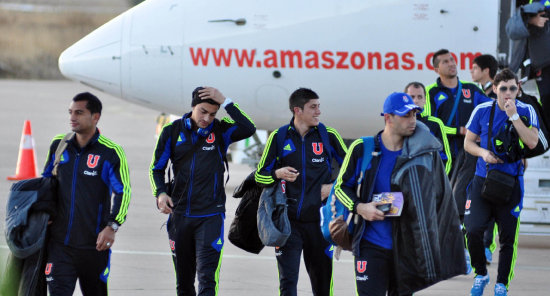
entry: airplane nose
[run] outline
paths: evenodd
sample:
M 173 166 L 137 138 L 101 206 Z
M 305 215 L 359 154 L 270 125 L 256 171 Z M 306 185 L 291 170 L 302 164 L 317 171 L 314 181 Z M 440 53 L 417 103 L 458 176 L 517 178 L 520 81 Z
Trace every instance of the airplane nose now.
M 58 63 L 61 73 L 66 77 L 70 79 L 75 80 L 105 92 L 121 96 L 121 38 L 122 34 L 123 14 L 102 26 L 83 38 L 67 49 L 60 55 Z

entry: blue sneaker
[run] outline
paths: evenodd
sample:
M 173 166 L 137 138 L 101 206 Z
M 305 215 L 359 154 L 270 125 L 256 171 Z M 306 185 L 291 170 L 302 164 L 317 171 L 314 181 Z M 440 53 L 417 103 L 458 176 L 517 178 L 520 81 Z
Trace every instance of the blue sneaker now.
M 507 290 L 505 285 L 501 283 L 497 283 L 495 286 L 494 291 L 494 295 L 497 296 L 507 296 Z
M 492 260 L 492 253 L 489 248 L 485 248 L 486 263 L 489 264 L 491 264 Z
M 469 252 L 466 248 L 465 250 L 465 254 L 466 268 L 466 274 L 470 274 L 472 272 L 471 261 L 470 257 Z
M 489 282 L 489 276 L 488 274 L 484 276 L 478 275 L 474 278 L 474 283 L 471 290 L 471 296 L 481 296 L 483 295 L 483 291 L 485 287 Z M 496 292 L 496 287 L 495 290 Z

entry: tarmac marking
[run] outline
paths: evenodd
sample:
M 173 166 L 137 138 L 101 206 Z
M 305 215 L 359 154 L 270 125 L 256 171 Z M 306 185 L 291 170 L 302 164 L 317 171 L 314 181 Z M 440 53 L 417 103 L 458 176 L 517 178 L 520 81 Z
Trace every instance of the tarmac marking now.
M 111 251 L 116 254 L 133 255 L 158 256 L 171 256 L 170 252 L 144 251 L 120 250 L 115 250 Z M 257 260 L 274 261 L 276 257 L 272 256 L 248 255 L 238 255 L 224 254 L 223 257 L 225 259 L 240 259 Z M 522 270 L 535 270 L 550 271 L 550 267 L 540 266 L 535 266 L 519 265 L 519 264 L 514 268 Z M 334 263 L 344 263 L 348 264 L 354 262 L 354 260 L 346 259 L 336 260 L 335 259 Z M 8 245 L 0 245 L 0 249 L 8 249 Z
M 169 252 L 144 251 L 119 250 L 113 249 L 113 253 L 117 254 L 136 255 L 141 255 L 162 256 L 169 256 L 173 255 Z M 248 255 L 238 255 L 224 254 L 223 257 L 225 259 L 242 259 L 261 260 L 275 261 L 275 256 Z M 348 259 L 344 259 L 342 260 L 335 261 L 335 263 L 340 262 L 347 263 L 351 263 L 355 261 Z
M 224 254 L 222 259 L 237 259 L 241 260 L 243 259 L 254 260 L 275 261 L 275 256 L 248 255 L 238 255 Z M 173 255 L 169 252 L 140 251 L 120 250 L 113 250 L 112 252 L 116 254 L 134 255 L 167 256 Z M 526 270 L 535 270 L 550 271 L 550 267 L 542 266 L 532 266 L 516 264 L 515 269 Z M 350 264 L 354 262 L 354 260 L 348 259 L 342 259 L 340 260 L 334 260 L 334 263 L 339 264 L 341 263 Z

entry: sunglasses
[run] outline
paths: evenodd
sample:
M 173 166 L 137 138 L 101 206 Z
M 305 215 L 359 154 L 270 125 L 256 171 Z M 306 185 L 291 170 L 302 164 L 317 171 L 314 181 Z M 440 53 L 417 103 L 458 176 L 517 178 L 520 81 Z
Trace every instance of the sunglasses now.
M 509 89 L 512 92 L 514 92 L 518 90 L 518 87 L 516 86 L 511 86 L 509 87 L 505 86 L 501 86 L 500 88 L 499 86 L 499 91 L 504 92 L 505 92 Z

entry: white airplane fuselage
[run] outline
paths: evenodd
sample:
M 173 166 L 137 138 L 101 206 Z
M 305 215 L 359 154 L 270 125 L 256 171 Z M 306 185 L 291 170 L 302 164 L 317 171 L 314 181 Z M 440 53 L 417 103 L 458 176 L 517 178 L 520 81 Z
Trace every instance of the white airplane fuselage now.
M 498 25 L 498 1 L 383 1 L 323 0 L 291 1 L 261 1 L 251 0 L 229 1 L 197 1 L 149 0 L 127 11 L 96 30 L 63 52 L 59 60 L 60 69 L 65 76 L 129 101 L 168 113 L 180 115 L 190 110 L 191 92 L 195 87 L 205 85 L 213 86 L 235 101 L 250 115 L 259 129 L 272 130 L 289 121 L 288 96 L 298 87 L 312 88 L 320 97 L 323 122 L 339 130 L 343 137 L 354 138 L 373 133 L 382 128 L 383 124 L 380 114 L 385 97 L 395 91 L 401 91 L 409 81 L 419 81 L 426 84 L 434 83 L 437 76 L 431 65 L 431 55 L 438 49 L 447 48 L 455 54 L 461 79 L 469 80 L 471 63 L 476 55 L 496 52 Z
M 190 110 L 192 90 L 198 86 L 213 86 L 238 103 L 254 121 L 258 129 L 273 130 L 289 121 L 288 97 L 298 87 L 312 88 L 320 97 L 322 122 L 337 129 L 344 138 L 354 138 L 373 134 L 384 127 L 380 115 L 384 99 L 393 91 L 403 91 L 406 84 L 417 80 L 427 85 L 435 82 L 437 76 L 431 64 L 432 53 L 445 47 L 454 54 L 460 79 L 469 80 L 471 63 L 476 55 L 506 51 L 498 41 L 502 23 L 506 21 L 506 10 L 514 11 L 512 0 L 457 1 L 443 0 L 408 1 L 404 0 L 370 1 L 358 0 L 284 0 L 274 1 L 240 0 L 232 1 L 148 0 L 120 15 L 80 40 L 62 53 L 59 60 L 60 71 L 67 77 L 131 102 L 179 116 Z M 550 223 L 550 155 L 529 160 L 529 168 L 525 174 L 525 196 L 521 222 Z

